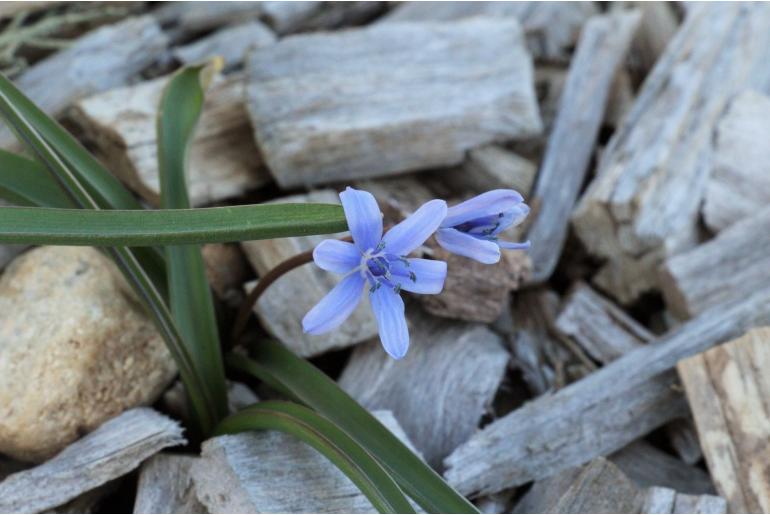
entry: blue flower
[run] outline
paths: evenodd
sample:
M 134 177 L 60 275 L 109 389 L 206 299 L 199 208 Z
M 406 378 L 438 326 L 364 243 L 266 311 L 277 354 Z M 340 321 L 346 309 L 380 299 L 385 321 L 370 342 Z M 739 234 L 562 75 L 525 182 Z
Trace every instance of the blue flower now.
M 382 214 L 374 198 L 370 193 L 349 188 L 339 194 L 354 243 L 326 239 L 313 250 L 314 262 L 324 270 L 344 275 L 343 279 L 307 313 L 302 322 L 304 331 L 311 334 L 319 334 L 335 329 L 348 318 L 360 302 L 364 288 L 368 288 L 372 308 L 378 323 L 380 338 L 386 352 L 396 359 L 404 358 L 409 345 L 409 337 L 400 290 L 434 295 L 442 290 L 446 276 L 446 263 L 442 261 L 405 257 L 423 243 L 437 230 L 447 213 L 446 203 L 442 200 L 433 200 L 426 203 L 405 220 L 393 227 L 383 236 Z
M 518 192 L 508 189 L 499 189 L 484 193 L 450 208 L 436 235 L 437 242 L 445 249 L 453 253 L 470 258 L 485 264 L 494 264 L 500 260 L 500 249 L 526 249 L 530 247 L 530 242 L 517 243 L 498 240 L 498 235 L 508 228 L 520 224 L 529 213 L 529 209 Z

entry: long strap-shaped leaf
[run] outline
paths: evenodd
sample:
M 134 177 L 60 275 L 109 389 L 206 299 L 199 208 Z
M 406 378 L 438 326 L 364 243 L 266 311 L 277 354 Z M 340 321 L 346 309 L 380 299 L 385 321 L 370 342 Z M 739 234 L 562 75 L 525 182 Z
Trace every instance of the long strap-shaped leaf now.
M 228 365 L 257 377 L 276 389 L 319 412 L 346 432 L 382 463 L 405 491 L 429 513 L 478 513 L 475 507 L 449 485 L 434 471 L 412 452 L 375 418 L 323 373 L 308 362 L 297 357 L 283 346 L 270 340 L 264 340 L 253 346 L 253 360 L 239 355 L 229 355 L 226 361 Z
M 216 421 L 216 417 L 209 410 L 210 402 L 204 402 L 210 398 L 206 385 L 194 372 L 193 363 L 161 295 L 130 249 L 117 246 L 108 250 L 121 271 L 149 311 L 179 368 L 182 379 L 198 401 L 191 404 L 204 432 L 210 431 Z M 75 204 L 83 208 L 83 213 L 99 210 L 100 206 L 80 180 L 72 167 L 68 165 L 36 128 L 19 110 L 9 98 L 6 88 L 0 86 L 0 113 L 5 119 L 23 143 L 32 153 L 60 182 L 63 188 Z M 43 209 L 41 208 L 3 208 L 12 211 L 20 209 Z
M 219 421 L 227 415 L 227 399 L 224 368 L 213 301 L 200 248 L 196 245 L 176 245 L 165 247 L 168 267 L 169 300 L 171 311 L 192 357 L 197 375 L 203 379 L 211 394 L 213 404 L 209 409 Z M 211 64 L 185 68 L 174 74 L 164 90 L 159 107 L 157 123 L 158 157 L 161 191 L 161 207 L 167 209 L 183 209 L 191 207 L 187 192 L 186 173 L 186 159 L 191 139 L 203 108 L 204 92 L 220 60 L 214 60 Z
M 269 401 L 256 404 L 246 408 L 222 421 L 215 429 L 215 434 L 229 434 L 252 430 L 277 430 L 291 434 L 316 449 L 342 471 L 366 496 L 377 510 L 383 513 L 414 513 L 413 509 L 397 485 L 377 461 L 353 439 L 327 419 L 300 405 L 281 401 Z
M 21 243 L 45 245 L 126 246 L 158 246 L 241 241 L 342 232 L 348 229 L 341 206 L 322 204 L 258 204 L 251 205 L 211 208 L 162 210 L 101 210 L 59 209 L 16 207 L 0 207 L 0 243 Z
M 53 179 L 47 169 L 39 163 L 16 154 L 0 149 L 0 197 L 18 206 L 37 206 L 63 208 L 71 208 L 76 206 Z
M 18 115 L 33 125 L 40 137 L 49 142 L 52 151 L 56 152 L 61 160 L 68 165 L 73 175 L 81 182 L 82 186 L 99 206 L 106 209 L 140 209 L 141 205 L 125 187 L 111 174 L 70 134 L 59 124 L 43 112 L 8 79 L 0 73 L 0 91 L 7 102 L 13 105 Z
M 59 208 L 71 208 L 76 206 L 72 200 L 55 180 L 45 166 L 38 162 L 10 152 L 0 149 L 0 198 L 18 206 L 33 206 Z M 132 250 L 142 266 L 165 298 L 166 285 L 165 262 L 162 256 L 156 249 L 148 247 L 137 247 Z

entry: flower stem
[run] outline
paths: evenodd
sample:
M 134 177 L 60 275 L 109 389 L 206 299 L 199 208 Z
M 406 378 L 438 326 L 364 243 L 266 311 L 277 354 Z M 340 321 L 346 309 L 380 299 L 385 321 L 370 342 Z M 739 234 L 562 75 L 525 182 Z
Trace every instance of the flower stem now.
M 231 336 L 231 340 L 233 345 L 237 344 L 245 329 L 250 317 L 253 312 L 253 307 L 264 292 L 278 279 L 283 275 L 303 265 L 313 261 L 313 250 L 312 249 L 291 257 L 280 263 L 259 279 L 255 287 L 244 300 L 239 309 Z M 352 242 L 352 238 L 348 236 L 340 239 L 340 241 Z

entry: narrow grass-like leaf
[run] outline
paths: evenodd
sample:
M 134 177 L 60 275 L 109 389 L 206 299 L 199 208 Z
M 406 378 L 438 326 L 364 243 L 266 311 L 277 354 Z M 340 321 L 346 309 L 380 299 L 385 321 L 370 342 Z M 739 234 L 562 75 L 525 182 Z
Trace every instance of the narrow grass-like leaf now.
M 19 206 L 35 206 L 59 208 L 71 208 L 76 206 L 53 179 L 48 171 L 42 164 L 19 155 L 0 149 L 0 198 Z
M 474 506 L 450 486 L 434 471 L 412 452 L 375 418 L 322 372 L 306 361 L 296 356 L 283 346 L 270 340 L 262 340 L 251 348 L 254 360 L 238 355 L 229 355 L 226 361 L 229 366 L 248 373 L 262 380 L 279 391 L 319 412 L 347 433 L 383 464 L 404 491 L 427 511 L 434 513 L 479 513 Z
M 43 112 L 8 79 L 0 73 L 0 91 L 7 103 L 13 105 L 18 114 L 44 139 L 50 144 L 51 150 L 57 153 L 60 159 L 70 167 L 72 174 L 76 177 L 98 206 L 104 209 L 140 209 L 141 205 L 127 189 L 107 170 L 67 131 L 57 122 Z M 19 130 L 11 125 L 14 131 Z
M 343 232 L 348 230 L 341 206 L 326 204 L 293 204 L 263 204 L 210 208 L 164 210 L 103 210 L 59 209 L 16 207 L 0 207 L 0 243 L 25 243 L 30 244 L 104 246 L 159 246 L 242 241 Z
M 211 431 L 217 418 L 208 409 L 208 405 L 205 401 L 205 388 L 201 380 L 194 372 L 193 363 L 187 351 L 161 294 L 136 258 L 135 254 L 128 248 L 115 246 L 107 251 L 148 310 L 166 343 L 179 368 L 181 376 L 191 394 L 193 411 L 204 432 Z M 9 98 L 8 88 L 0 86 L 0 113 L 21 141 L 60 183 L 72 202 L 84 209 L 78 210 L 62 210 L 84 213 L 99 213 L 100 206 L 80 179 L 81 174 L 62 158 L 62 155 L 52 147 L 58 143 L 49 143 Z M 19 208 L 9 207 L 7 212 L 18 210 L 42 210 L 45 208 Z M 8 82 L 3 79 L 0 84 Z
M 169 305 L 175 320 L 194 363 L 196 374 L 201 377 L 207 390 L 207 400 L 213 404 L 208 409 L 220 420 L 227 415 L 227 401 L 224 368 L 213 301 L 199 245 L 176 245 L 165 247 L 168 266 Z M 208 65 L 184 68 L 174 74 L 165 88 L 161 98 L 157 122 L 158 160 L 161 189 L 161 207 L 167 209 L 185 209 L 191 207 L 188 195 L 186 179 L 186 165 L 188 149 L 203 107 L 204 93 L 219 61 L 213 61 Z
M 74 207 L 74 203 L 64 192 L 60 186 L 53 178 L 44 165 L 16 154 L 0 149 L 0 198 L 18 206 L 36 206 L 58 208 L 67 208 Z M 165 261 L 159 252 L 150 247 L 137 247 L 132 250 L 139 261 L 163 296 L 166 297 L 166 286 Z
M 307 408 L 293 403 L 280 401 L 265 401 L 248 407 L 222 421 L 215 429 L 215 434 L 229 434 L 252 430 L 277 430 L 291 434 L 319 451 L 347 476 L 362 492 L 380 513 L 414 513 L 413 509 L 397 485 L 383 467 L 366 450 L 347 434 L 330 421 Z

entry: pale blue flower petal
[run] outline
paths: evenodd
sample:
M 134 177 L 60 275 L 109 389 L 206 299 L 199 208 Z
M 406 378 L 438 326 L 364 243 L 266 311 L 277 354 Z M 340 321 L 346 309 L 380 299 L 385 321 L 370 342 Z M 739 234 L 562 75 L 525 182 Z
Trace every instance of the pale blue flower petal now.
M 345 274 L 360 265 L 361 258 L 361 254 L 354 244 L 338 240 L 328 239 L 321 242 L 313 251 L 313 259 L 317 266 L 324 270 L 335 273 Z
M 346 218 L 354 243 L 362 253 L 376 248 L 382 237 L 383 227 L 382 214 L 375 199 L 369 192 L 348 188 L 339 194 Z
M 441 228 L 436 233 L 436 240 L 444 249 L 455 254 L 470 258 L 485 264 L 493 264 L 499 262 L 500 258 L 500 251 L 496 242 L 488 240 L 480 239 L 452 228 Z
M 415 258 L 406 259 L 408 265 L 400 262 L 391 266 L 392 277 L 390 282 L 399 285 L 400 289 L 414 293 L 423 294 L 437 294 L 441 292 L 443 288 L 447 273 L 447 264 L 443 261 Z
M 396 225 L 387 232 L 382 240 L 385 244 L 384 250 L 388 253 L 401 256 L 407 255 L 426 241 L 437 229 L 446 215 L 447 211 L 446 201 L 440 200 L 431 200 L 421 206 L 418 210 L 403 221 Z
M 511 242 L 506 241 L 502 240 L 498 240 L 497 242 L 500 247 L 504 249 L 513 250 L 525 250 L 530 248 L 531 244 L 529 241 L 521 243 Z
M 448 209 L 447 215 L 440 227 L 452 227 L 469 221 L 474 219 L 507 212 L 523 201 L 522 196 L 514 190 L 508 189 L 499 189 L 486 192 L 459 204 Z
M 400 359 L 405 356 L 409 346 L 409 336 L 407 324 L 404 312 L 404 304 L 399 294 L 394 292 L 391 288 L 382 286 L 370 294 L 371 306 L 378 323 L 380 339 L 386 352 L 395 359 Z
M 499 220 L 499 226 L 490 234 L 495 235 L 509 228 L 518 226 L 528 215 L 531 209 L 526 204 L 522 203 L 505 213 L 503 217 Z
M 306 314 L 302 321 L 304 332 L 312 334 L 321 334 L 337 328 L 348 318 L 355 309 L 360 301 L 365 285 L 365 279 L 358 273 L 353 273 L 341 281 Z

